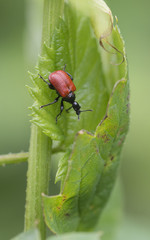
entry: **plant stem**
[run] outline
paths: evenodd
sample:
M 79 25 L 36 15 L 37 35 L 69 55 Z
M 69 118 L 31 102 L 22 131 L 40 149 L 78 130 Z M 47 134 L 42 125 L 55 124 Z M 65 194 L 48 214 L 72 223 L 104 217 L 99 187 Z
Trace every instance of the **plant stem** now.
M 30 144 L 29 159 L 28 164 L 29 164 L 28 168 L 27 181 L 27 193 L 26 202 L 25 223 L 25 231 L 37 226 L 40 231 L 41 235 L 41 239 L 44 240 L 45 238 L 45 225 L 43 217 L 42 202 L 41 194 L 43 193 L 48 194 L 48 188 L 49 180 L 50 168 L 51 146 L 51 139 L 46 136 L 46 135 L 42 133 L 41 129 L 36 126 L 32 124 L 31 137 Z
M 5 155 L 1 155 L 0 158 L 0 166 L 5 166 L 7 164 L 13 164 L 17 163 L 26 162 L 28 158 L 29 154 L 28 152 L 23 152 L 19 153 L 13 153 L 15 154 L 10 153 Z
M 58 23 L 59 17 L 62 16 L 63 12 L 64 0 L 44 0 L 44 7 L 43 24 L 42 41 L 42 51 L 43 53 L 44 41 L 48 47 L 49 45 L 50 47 L 50 41 L 55 28 L 57 27 Z
M 0 166 L 4 166 L 8 164 L 15 164 L 25 162 L 27 162 L 29 156 L 29 152 L 22 152 L 18 153 L 12 153 L 1 155 L 0 156 Z M 59 152 L 64 152 L 64 149 L 59 146 L 57 147 L 52 149 L 52 154 L 55 154 Z
M 48 189 L 50 169 L 50 160 L 52 152 L 51 146 L 53 141 L 44 134 L 43 134 L 41 129 L 33 124 L 32 123 L 31 130 L 31 134 L 29 156 L 28 164 L 27 185 L 26 207 L 25 214 L 25 231 L 37 226 L 40 231 L 42 240 L 45 240 L 45 233 L 46 227 L 44 222 L 42 204 L 41 193 L 48 195 Z M 59 18 L 62 15 L 63 11 L 64 0 L 44 0 L 43 30 L 42 34 L 41 55 L 45 54 L 44 53 L 44 43 L 50 46 L 51 39 L 54 29 L 57 27 Z

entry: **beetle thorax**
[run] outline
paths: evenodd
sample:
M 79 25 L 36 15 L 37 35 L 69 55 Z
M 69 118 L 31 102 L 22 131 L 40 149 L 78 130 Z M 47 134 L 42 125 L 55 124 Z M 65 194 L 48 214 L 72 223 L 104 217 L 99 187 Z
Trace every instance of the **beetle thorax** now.
M 75 100 L 75 96 L 74 92 L 71 91 L 68 95 L 68 96 L 64 98 L 65 101 L 73 104 L 73 103 Z

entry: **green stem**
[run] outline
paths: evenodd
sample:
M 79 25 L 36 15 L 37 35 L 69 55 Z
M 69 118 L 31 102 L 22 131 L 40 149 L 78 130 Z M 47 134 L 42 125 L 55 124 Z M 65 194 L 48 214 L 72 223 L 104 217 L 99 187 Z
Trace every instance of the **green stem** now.
M 42 201 L 41 194 L 43 193 L 48 194 L 48 188 L 50 169 L 51 146 L 51 139 L 46 136 L 46 135 L 42 133 L 41 129 L 36 126 L 32 124 L 31 137 L 30 144 L 29 159 L 28 164 L 27 185 L 26 207 L 25 218 L 25 231 L 26 231 L 36 226 L 37 226 L 40 231 L 41 235 L 41 239 L 44 240 L 45 238 L 45 225 L 43 217 Z
M 43 23 L 42 41 L 42 53 L 44 49 L 44 41 L 48 47 L 49 45 L 50 47 L 50 41 L 54 30 L 58 25 L 58 21 L 60 16 L 62 16 L 63 12 L 64 0 L 44 0 L 44 6 Z
M 15 164 L 25 162 L 27 162 L 29 156 L 29 152 L 23 152 L 19 153 L 11 153 L 3 155 L 0 155 L 0 166 L 4 166 L 8 164 Z M 62 148 L 59 146 L 57 147 L 52 149 L 52 154 L 55 154 L 59 152 L 64 152 L 64 148 Z
M 27 183 L 26 209 L 25 212 L 25 231 L 37 226 L 40 231 L 42 240 L 45 240 L 45 233 L 46 227 L 44 222 L 42 204 L 41 193 L 48 195 L 48 188 L 50 169 L 50 160 L 52 152 L 51 145 L 51 139 L 44 134 L 43 134 L 41 129 L 33 124 L 32 123 L 31 129 L 31 133 L 30 146 L 28 166 Z M 64 0 L 44 0 L 44 7 L 43 28 L 42 37 L 41 54 L 44 55 L 44 42 L 49 46 L 54 29 L 57 27 L 59 17 L 62 15 L 63 11 Z
M 1 155 L 0 158 L 0 166 L 5 166 L 7 164 L 13 164 L 17 163 L 26 162 L 28 158 L 29 154 L 28 152 L 20 152 L 22 153 L 18 153 L 12 154 L 12 153 L 4 155 Z

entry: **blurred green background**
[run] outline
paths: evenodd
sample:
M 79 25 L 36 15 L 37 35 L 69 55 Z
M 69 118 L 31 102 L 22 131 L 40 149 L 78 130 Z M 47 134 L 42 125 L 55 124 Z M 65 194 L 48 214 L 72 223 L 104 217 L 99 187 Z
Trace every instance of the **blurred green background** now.
M 131 109 L 130 130 L 124 146 L 120 171 L 121 180 L 123 188 L 124 202 L 124 220 L 118 234 L 118 240 L 131 239 L 149 239 L 148 231 L 150 227 L 150 189 L 149 185 L 150 181 L 150 142 L 149 138 L 150 132 L 150 113 L 149 109 L 150 97 L 149 91 L 150 89 L 149 72 L 150 54 L 148 54 L 150 47 L 149 43 L 150 39 L 149 16 L 150 1 L 146 0 L 141 1 L 119 0 L 106 0 L 108 5 L 119 20 L 119 26 L 125 41 L 129 65 L 130 86 L 131 94 Z M 0 101 L 0 154 L 13 152 L 28 151 L 30 134 L 29 112 L 28 107 L 32 102 L 25 85 L 31 84 L 27 74 L 27 70 L 31 71 L 36 63 L 38 54 L 40 53 L 40 45 L 42 22 L 42 1 L 28 0 L 18 0 L 10 1 L 0 0 Z M 7 240 L 14 236 L 23 230 L 26 180 L 27 163 L 0 167 L 0 239 Z

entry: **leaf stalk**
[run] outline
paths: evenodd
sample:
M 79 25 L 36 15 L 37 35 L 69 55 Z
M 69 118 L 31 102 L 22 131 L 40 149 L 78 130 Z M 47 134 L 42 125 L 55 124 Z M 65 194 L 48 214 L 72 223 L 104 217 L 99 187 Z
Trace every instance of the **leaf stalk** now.
M 50 162 L 52 151 L 52 143 L 51 139 L 44 134 L 40 128 L 32 124 L 31 127 L 31 134 L 29 156 L 28 162 L 27 185 L 26 207 L 25 212 L 25 231 L 37 226 L 40 231 L 42 240 L 45 240 L 46 232 L 46 227 L 43 216 L 42 202 L 41 193 L 48 194 L 49 183 L 50 173 L 50 167 L 51 163 Z M 45 43 L 49 46 L 54 29 L 57 27 L 57 22 L 63 11 L 64 0 L 44 0 L 43 23 L 42 41 L 41 48 L 41 55 L 45 54 L 44 53 L 44 45 Z

